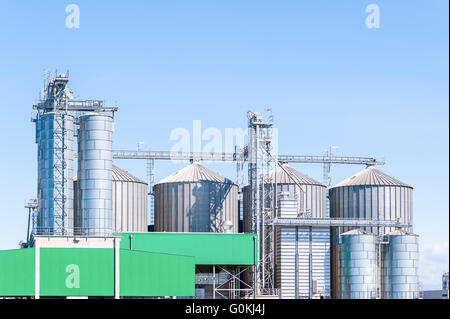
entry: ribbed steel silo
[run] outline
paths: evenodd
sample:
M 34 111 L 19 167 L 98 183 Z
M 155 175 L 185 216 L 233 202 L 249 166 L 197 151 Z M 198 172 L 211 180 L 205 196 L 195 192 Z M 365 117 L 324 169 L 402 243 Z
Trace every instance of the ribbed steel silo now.
M 112 148 L 113 118 L 107 115 L 98 113 L 88 113 L 79 117 L 78 146 L 78 217 L 75 224 L 79 234 L 90 236 L 108 236 L 112 234 Z
M 289 227 L 277 227 L 276 230 L 276 281 L 277 287 L 281 292 L 281 298 L 284 299 L 330 298 L 330 227 L 299 227 L 291 226 Z M 289 197 L 289 193 L 282 193 L 279 197 L 278 206 L 279 212 L 279 216 L 283 218 L 296 218 L 297 210 L 297 201 L 294 197 Z
M 386 235 L 385 240 L 386 244 L 383 248 L 383 299 L 419 299 L 419 277 L 418 273 L 419 251 L 418 236 L 401 230 L 397 230 Z
M 74 161 L 74 120 L 73 116 L 65 114 L 53 112 L 48 112 L 41 115 L 36 122 L 36 142 L 38 146 L 38 200 L 39 204 L 36 222 L 36 228 L 33 232 L 37 235 L 71 235 L 73 232 L 73 182 L 72 184 Z
M 197 162 L 195 162 L 154 185 L 155 203 L 155 230 L 159 232 L 226 232 L 226 224 L 230 224 L 232 233 L 237 233 L 238 229 L 238 186 L 231 181 L 208 169 Z
M 375 299 L 377 296 L 377 253 L 376 236 L 361 230 L 353 230 L 348 232 L 341 234 L 339 238 L 339 255 L 340 265 L 339 269 L 340 277 L 340 299 Z
M 413 214 L 412 195 L 413 191 L 412 187 L 396 179 L 385 174 L 371 166 L 355 175 L 332 187 L 329 192 L 330 200 L 330 211 L 331 217 L 342 218 L 361 218 L 368 219 L 397 220 L 405 224 L 412 224 Z M 380 230 L 382 234 L 396 230 L 392 228 L 384 228 Z M 376 232 L 377 229 L 368 227 L 364 229 L 369 232 Z
M 413 188 L 410 186 L 396 179 L 385 174 L 371 166 L 353 176 L 334 186 L 329 190 L 330 208 L 330 217 L 336 218 L 374 219 L 385 220 L 397 220 L 404 224 L 412 225 L 413 217 L 413 207 L 412 202 Z M 332 229 L 332 289 L 334 298 L 339 297 L 339 260 L 337 249 L 338 229 Z M 362 230 L 380 235 L 394 231 L 396 229 L 389 227 L 363 227 Z M 353 228 L 343 227 L 340 231 L 345 232 Z M 412 226 L 405 230 L 412 231 Z
M 274 188 L 277 194 L 286 193 L 291 197 L 295 197 L 297 201 L 297 217 L 326 218 L 326 186 L 319 182 L 293 168 L 287 164 L 283 164 L 282 166 L 273 171 L 265 177 L 265 181 L 266 207 L 272 207 Z M 251 209 L 249 186 L 243 188 L 244 225 L 245 232 L 251 232 Z M 297 184 L 301 186 L 300 188 Z
M 148 204 L 148 184 L 124 170 L 114 165 L 113 164 L 112 171 L 112 226 L 114 232 L 147 232 L 148 228 L 147 218 Z
M 147 216 L 148 206 L 148 184 L 124 170 L 114 165 L 112 167 L 112 232 L 147 232 L 148 228 Z M 78 198 L 77 192 L 78 186 L 77 176 L 74 179 L 74 188 L 75 192 L 74 201 L 74 212 L 77 229 L 80 218 L 79 212 L 77 208 Z

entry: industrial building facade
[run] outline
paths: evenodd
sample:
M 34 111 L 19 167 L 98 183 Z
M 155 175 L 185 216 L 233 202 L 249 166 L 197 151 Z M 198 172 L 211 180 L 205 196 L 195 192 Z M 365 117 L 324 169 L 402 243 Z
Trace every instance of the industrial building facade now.
M 11 297 L 67 297 L 78 296 L 115 298 L 138 297 L 196 297 L 196 266 L 214 266 L 230 269 L 242 269 L 254 266 L 255 256 L 255 236 L 243 234 L 225 234 L 125 233 L 112 237 L 79 237 L 75 238 L 40 236 L 36 237 L 34 247 L 16 250 L 0 251 L 0 296 Z M 243 294 L 249 289 L 235 289 Z

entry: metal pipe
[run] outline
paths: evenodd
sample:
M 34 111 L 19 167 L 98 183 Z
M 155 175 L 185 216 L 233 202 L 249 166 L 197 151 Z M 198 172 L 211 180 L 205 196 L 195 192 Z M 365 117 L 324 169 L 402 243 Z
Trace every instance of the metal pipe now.
M 298 269 L 299 255 L 298 251 L 299 245 L 299 228 L 297 227 L 295 227 L 295 263 L 294 267 L 295 289 L 295 299 L 299 299 L 299 282 L 298 284 L 299 278 L 298 273 L 299 273 Z
M 211 266 L 213 267 L 213 299 L 216 299 L 216 280 L 215 269 L 215 265 Z

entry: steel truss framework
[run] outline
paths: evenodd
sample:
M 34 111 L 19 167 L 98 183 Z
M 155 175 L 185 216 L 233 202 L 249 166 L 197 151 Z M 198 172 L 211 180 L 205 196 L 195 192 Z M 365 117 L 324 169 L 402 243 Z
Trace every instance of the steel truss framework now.
M 213 300 L 218 296 L 224 299 L 247 299 L 251 296 L 255 296 L 254 286 L 241 279 L 244 274 L 255 266 L 227 266 L 213 265 L 213 277 L 214 281 L 213 288 Z M 216 271 L 216 267 L 220 271 L 225 273 L 229 275 L 229 279 L 223 283 L 216 285 L 215 283 Z

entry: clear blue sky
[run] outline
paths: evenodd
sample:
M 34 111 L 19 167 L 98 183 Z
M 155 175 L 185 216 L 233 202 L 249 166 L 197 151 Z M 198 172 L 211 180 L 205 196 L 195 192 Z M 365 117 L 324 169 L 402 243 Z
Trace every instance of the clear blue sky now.
M 36 195 L 36 146 L 34 142 L 34 127 L 30 121 L 31 106 L 38 96 L 46 69 L 70 70 L 70 86 L 81 98 L 99 98 L 118 103 L 114 149 L 136 148 L 138 142 L 145 141 L 155 150 L 169 150 L 174 142 L 169 140 L 170 132 L 177 127 L 191 129 L 193 120 L 201 119 L 204 127 L 246 127 L 246 110 L 262 110 L 268 106 L 272 107 L 280 134 L 280 153 L 321 155 L 331 144 L 339 146 L 338 154 L 372 156 L 387 160 L 383 171 L 415 187 L 414 200 L 415 231 L 421 236 L 421 267 L 423 288 L 440 288 L 441 272 L 448 271 L 449 213 L 449 185 L 448 0 L 415 1 L 355 1 L 123 1 L 10 1 L 0 2 L 0 106 L 3 113 L 0 119 L 0 171 L 0 249 L 15 248 L 26 232 L 26 212 L 23 207 L 24 201 Z M 80 6 L 80 29 L 67 29 L 65 8 L 70 2 Z M 365 8 L 371 2 L 380 6 L 380 29 L 367 29 Z M 359 166 L 333 166 L 333 182 L 338 182 L 364 168 Z M 145 162 L 119 161 L 119 165 L 145 179 Z M 186 164 L 158 163 L 156 175 L 157 181 Z M 322 180 L 322 165 L 294 165 L 300 170 L 317 179 Z M 231 178 L 235 178 L 235 167 L 230 164 L 215 164 L 210 167 Z

